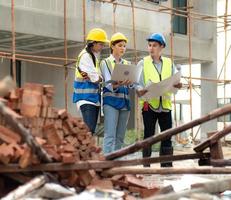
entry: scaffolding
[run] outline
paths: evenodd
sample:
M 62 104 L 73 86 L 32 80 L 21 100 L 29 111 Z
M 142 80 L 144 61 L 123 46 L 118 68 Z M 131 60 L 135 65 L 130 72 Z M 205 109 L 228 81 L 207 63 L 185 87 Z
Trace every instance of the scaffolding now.
M 209 82 L 223 85 L 224 96 L 223 97 L 225 103 L 226 95 L 226 86 L 231 83 L 231 80 L 227 80 L 227 59 L 229 55 L 231 46 L 227 49 L 227 34 L 230 30 L 231 16 L 228 11 L 228 0 L 225 0 L 225 11 L 224 15 L 217 15 L 217 16 L 194 12 L 193 9 L 192 0 L 187 0 L 187 7 L 183 7 L 173 8 L 173 0 L 171 0 L 171 7 L 165 6 L 161 4 L 149 8 L 136 5 L 135 0 L 130 0 L 130 4 L 122 2 L 118 0 L 93 0 L 96 2 L 108 4 L 112 4 L 112 22 L 113 32 L 118 31 L 116 20 L 117 19 L 116 14 L 118 6 L 130 8 L 132 13 L 132 41 L 134 52 L 134 60 L 136 64 L 138 60 L 136 41 L 136 25 L 135 16 L 137 10 L 141 10 L 166 14 L 171 16 L 170 50 L 171 54 L 171 59 L 174 60 L 174 43 L 173 20 L 174 16 L 179 16 L 187 18 L 188 34 L 188 55 L 189 75 L 181 77 L 187 81 L 187 85 L 185 86 L 189 91 L 190 119 L 193 120 L 192 110 L 193 112 L 193 106 L 192 104 L 193 100 L 192 93 L 196 86 L 192 84 L 192 80 L 208 81 Z M 192 20 L 198 20 L 213 23 L 217 23 L 217 33 L 225 32 L 224 61 L 217 79 L 204 77 L 192 77 Z M 68 84 L 68 70 L 73 70 L 76 68 L 70 65 L 77 60 L 73 58 L 68 58 L 68 53 L 67 36 L 68 32 L 67 21 L 67 15 L 68 11 L 67 6 L 67 1 L 63 0 L 63 12 L 64 34 L 64 50 L 63 57 L 42 56 L 29 54 L 24 54 L 16 52 L 15 22 L 15 0 L 11 0 L 11 23 L 12 43 L 12 47 L 11 51 L 0 51 L 0 58 L 12 59 L 13 75 L 14 80 L 16 83 L 16 60 L 24 61 L 25 62 L 38 63 L 43 65 L 55 67 L 57 69 L 64 69 L 64 85 L 65 107 L 67 109 L 68 96 L 67 92 Z M 86 1 L 82 0 L 82 14 L 83 42 L 85 42 L 86 34 Z M 139 109 L 135 110 L 136 120 L 136 125 L 137 129 L 141 129 L 140 124 L 140 116 Z M 173 100 L 174 104 L 174 115 L 175 125 L 177 126 L 175 95 Z M 191 130 L 191 135 L 195 140 L 200 128 L 199 126 L 195 135 L 193 130 Z M 138 108 L 138 97 L 136 97 L 135 103 Z M 54 63 L 53 61 L 62 61 L 63 64 Z M 223 74 L 223 79 L 220 79 L 222 72 Z M 224 128 L 226 125 L 224 117 Z M 141 136 L 137 136 L 138 140 Z

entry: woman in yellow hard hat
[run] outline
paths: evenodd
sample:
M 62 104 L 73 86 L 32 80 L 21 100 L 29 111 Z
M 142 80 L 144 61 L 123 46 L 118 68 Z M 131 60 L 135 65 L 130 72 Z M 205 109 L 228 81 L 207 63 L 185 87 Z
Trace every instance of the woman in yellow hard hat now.
M 123 144 L 126 129 L 129 117 L 130 111 L 129 89 L 128 86 L 131 82 L 127 80 L 121 82 L 117 82 L 109 83 L 111 79 L 111 75 L 116 64 L 129 64 L 129 62 L 122 58 L 126 50 L 127 38 L 121 33 L 115 33 L 111 38 L 110 42 L 111 54 L 110 56 L 102 61 L 100 66 L 102 75 L 104 79 L 105 83 L 103 90 L 103 100 L 104 122 L 104 141 L 103 150 L 105 154 L 112 152 L 121 148 Z
M 99 84 L 102 80 L 100 73 L 99 67 L 99 63 L 98 59 L 101 52 L 104 47 L 105 43 L 108 43 L 107 36 L 106 32 L 102 29 L 98 28 L 93 28 L 88 34 L 86 39 L 87 41 L 86 47 L 81 51 L 77 58 L 76 67 L 75 79 L 74 84 L 73 103 L 77 103 L 77 108 L 80 109 L 84 121 L 87 125 L 92 133 L 94 134 L 97 122 L 100 105 L 100 101 Z

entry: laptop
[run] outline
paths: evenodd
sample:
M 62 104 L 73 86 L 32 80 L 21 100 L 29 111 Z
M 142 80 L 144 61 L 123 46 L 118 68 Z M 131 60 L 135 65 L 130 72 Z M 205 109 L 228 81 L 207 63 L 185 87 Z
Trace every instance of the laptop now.
M 111 78 L 112 82 L 115 81 L 120 81 L 129 80 L 133 83 L 138 83 L 139 81 L 142 70 L 142 66 L 138 66 L 133 64 L 129 65 L 121 64 L 115 64 L 114 70 L 113 70 Z

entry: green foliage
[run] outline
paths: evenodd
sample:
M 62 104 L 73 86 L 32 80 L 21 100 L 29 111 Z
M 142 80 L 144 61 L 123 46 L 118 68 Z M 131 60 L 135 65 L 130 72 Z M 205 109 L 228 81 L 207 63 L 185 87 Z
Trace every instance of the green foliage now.
M 127 130 L 125 134 L 124 145 L 125 146 L 127 146 L 135 143 L 136 141 L 143 140 L 143 131 L 141 132 L 136 132 L 138 131 L 133 129 L 131 130 Z M 152 151 L 157 152 L 158 152 L 160 147 L 160 143 L 158 143 L 153 145 L 152 146 Z

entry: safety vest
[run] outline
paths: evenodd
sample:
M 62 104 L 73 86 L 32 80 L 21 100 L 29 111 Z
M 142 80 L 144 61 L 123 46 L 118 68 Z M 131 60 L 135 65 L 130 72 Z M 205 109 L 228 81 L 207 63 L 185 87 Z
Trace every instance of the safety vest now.
M 119 86 L 116 91 L 113 92 L 108 89 L 107 87 L 103 87 L 103 105 L 109 105 L 117 109 L 121 109 L 125 108 L 129 110 L 131 110 L 130 109 L 129 90 L 127 86 Z M 109 57 L 104 60 L 108 69 L 110 74 L 111 74 L 114 69 L 115 65 L 114 61 Z M 129 62 L 123 59 L 123 61 L 122 59 L 123 64 L 129 64 Z
M 143 70 L 144 76 L 144 83 L 145 85 L 150 81 L 154 82 L 152 83 L 157 83 L 172 76 L 172 63 L 171 59 L 165 57 L 161 57 L 162 59 L 162 68 L 161 73 L 160 75 L 158 71 L 156 68 L 153 63 L 153 58 L 152 60 L 151 56 L 147 56 L 143 58 L 144 62 L 144 66 Z M 162 108 L 166 109 L 171 110 L 172 106 L 171 101 L 171 93 L 165 93 L 164 95 L 158 98 L 154 98 L 148 101 L 148 104 L 151 105 L 152 108 L 157 109 L 162 105 Z M 144 101 L 142 99 L 140 102 L 143 108 Z
M 100 96 L 99 85 L 98 83 L 94 83 L 89 80 L 84 80 L 79 70 L 79 63 L 81 58 L 83 54 L 88 53 L 86 50 L 87 49 L 83 49 L 78 56 L 76 64 L 75 79 L 73 86 L 74 87 L 73 98 L 73 103 L 75 103 L 81 100 L 84 100 L 89 101 L 95 103 L 100 102 Z M 99 72 L 99 62 L 96 57 L 96 71 Z

